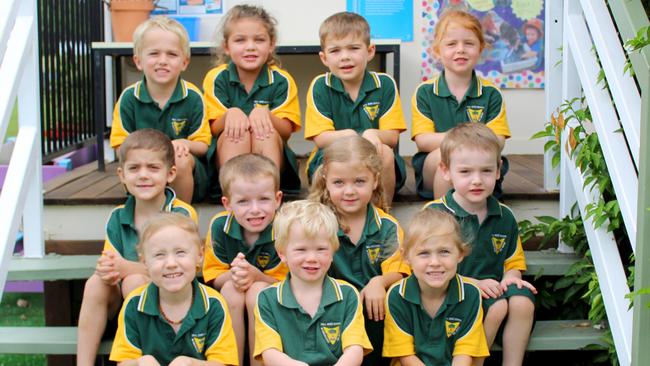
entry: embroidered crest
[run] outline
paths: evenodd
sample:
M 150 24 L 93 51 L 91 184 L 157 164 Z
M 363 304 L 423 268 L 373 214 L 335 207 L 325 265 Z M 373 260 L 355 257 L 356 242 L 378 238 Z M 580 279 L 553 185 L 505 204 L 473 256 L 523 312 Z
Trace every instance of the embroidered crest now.
M 493 234 L 491 238 L 493 249 L 496 254 L 499 254 L 503 249 L 507 237 L 506 235 L 498 234 Z
M 368 103 L 363 105 L 363 109 L 366 114 L 370 120 L 370 121 L 374 121 L 378 114 L 380 105 L 379 102 L 371 102 L 373 103 Z
M 270 260 L 270 254 L 266 252 L 259 252 L 261 253 L 257 256 L 256 263 L 257 261 L 257 266 L 262 269 L 266 268 Z
M 187 119 L 180 119 L 172 118 L 172 123 L 171 121 L 172 127 L 176 135 L 180 135 L 181 132 L 187 123 Z
M 191 336 L 193 346 L 194 346 L 197 353 L 202 354 L 204 349 L 205 343 L 205 333 L 201 333 L 199 334 L 192 334 L 192 338 Z
M 379 257 L 380 252 L 382 247 L 378 244 L 374 244 L 376 245 L 369 246 L 366 248 L 368 257 L 371 263 L 376 263 Z
M 445 321 L 445 327 L 446 335 L 448 338 L 456 334 L 461 324 L 461 320 L 457 318 L 447 318 Z
M 474 122 L 479 122 L 482 120 L 484 112 L 484 107 L 482 106 L 467 106 L 466 110 L 469 121 Z
M 254 108 L 263 107 L 269 108 L 270 102 L 266 100 L 253 100 Z
M 333 323 L 321 323 L 320 326 L 323 335 L 330 346 L 335 345 L 340 339 L 340 324 L 338 321 Z

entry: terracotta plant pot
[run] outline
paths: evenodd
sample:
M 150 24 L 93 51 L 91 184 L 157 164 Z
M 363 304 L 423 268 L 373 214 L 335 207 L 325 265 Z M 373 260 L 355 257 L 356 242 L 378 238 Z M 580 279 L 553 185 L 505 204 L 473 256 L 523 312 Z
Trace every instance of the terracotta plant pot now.
M 138 26 L 147 19 L 154 8 L 155 0 L 111 0 L 109 5 L 111 12 L 111 19 L 114 41 L 119 42 L 132 42 L 133 33 Z

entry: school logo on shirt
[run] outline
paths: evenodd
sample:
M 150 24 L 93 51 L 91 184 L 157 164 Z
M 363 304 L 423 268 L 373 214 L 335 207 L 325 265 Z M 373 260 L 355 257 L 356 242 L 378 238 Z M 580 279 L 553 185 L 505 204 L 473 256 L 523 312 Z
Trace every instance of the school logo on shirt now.
M 503 250 L 507 236 L 502 234 L 493 234 L 491 238 L 492 245 L 494 250 L 495 254 L 498 254 Z
M 377 116 L 379 111 L 380 103 L 378 102 L 371 102 L 363 105 L 363 109 L 366 114 L 370 120 L 370 121 L 374 121 Z
M 340 328 L 341 322 L 328 322 L 326 323 L 321 323 L 320 326 L 321 331 L 327 342 L 330 346 L 334 346 L 340 339 Z
M 379 244 L 369 244 L 366 249 L 369 260 L 372 264 L 375 264 L 379 258 L 379 256 L 381 249 L 381 245 Z
M 187 119 L 176 118 L 172 118 L 172 127 L 176 135 L 179 135 L 187 123 Z
M 253 100 L 254 108 L 263 107 L 269 108 L 270 102 L 266 100 Z
M 268 264 L 270 260 L 270 254 L 266 252 L 260 252 L 258 255 L 256 260 L 257 264 L 258 267 L 264 269 Z
M 469 121 L 474 122 L 479 122 L 482 120 L 484 112 L 484 107 L 482 106 L 467 106 L 466 110 Z
M 452 317 L 445 319 L 445 327 L 446 335 L 448 338 L 456 334 L 461 324 L 461 319 L 455 318 L 450 318 Z
M 205 338 L 206 334 L 204 333 L 200 333 L 198 334 L 193 334 L 191 335 L 192 343 L 197 353 L 202 354 L 204 349 L 205 343 Z

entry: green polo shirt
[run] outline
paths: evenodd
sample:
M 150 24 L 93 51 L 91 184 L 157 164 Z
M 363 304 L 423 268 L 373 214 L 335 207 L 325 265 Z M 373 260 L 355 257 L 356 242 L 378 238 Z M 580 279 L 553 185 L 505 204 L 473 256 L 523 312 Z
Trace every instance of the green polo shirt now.
M 330 72 L 318 76 L 313 80 L 307 93 L 307 104 L 305 122 L 305 139 L 310 139 L 326 131 L 352 129 L 360 134 L 369 129 L 392 130 L 405 131 L 406 127 L 397 85 L 389 74 L 366 71 L 357 98 L 353 101 L 345 90 L 342 81 Z M 403 186 L 406 178 L 406 172 L 404 162 L 400 155 L 395 153 L 396 191 Z M 321 163 L 322 151 L 315 147 L 308 160 L 307 173 L 310 178 Z
M 284 279 L 288 271 L 286 265 L 282 263 L 275 249 L 274 239 L 271 222 L 261 233 L 257 241 L 250 248 L 245 241 L 243 229 L 230 211 L 224 211 L 215 215 L 211 221 L 205 244 L 205 253 L 203 267 L 203 275 L 205 282 L 209 283 L 230 269 L 230 264 L 240 252 L 245 254 L 246 260 L 264 273 L 279 280 Z
M 464 355 L 475 357 L 488 357 L 489 353 L 483 325 L 483 312 L 481 304 L 481 294 L 479 289 L 461 276 L 457 275 L 450 281 L 444 301 L 433 318 L 426 312 L 421 301 L 420 287 L 416 277 L 412 275 L 391 287 L 386 298 L 386 312 L 384 336 L 383 356 L 397 358 L 415 354 L 426 366 L 452 365 L 453 356 Z
M 236 67 L 232 62 L 215 67 L 207 73 L 203 82 L 204 95 L 207 105 L 208 117 L 210 121 L 219 120 L 229 108 L 238 107 L 247 115 L 257 106 L 267 106 L 273 115 L 279 118 L 285 118 L 292 122 L 293 131 L 298 131 L 301 126 L 301 120 L 296 83 L 288 72 L 274 65 L 264 65 L 261 70 L 250 91 L 246 91 L 244 86 L 240 81 Z M 281 181 L 282 190 L 286 192 L 298 192 L 300 188 L 300 181 L 297 160 L 295 154 L 285 141 L 284 146 L 284 168 Z
M 179 139 L 185 139 L 202 142 L 209 146 L 211 142 L 211 134 L 206 112 L 206 107 L 200 90 L 194 85 L 180 78 L 176 87 L 166 105 L 161 108 L 151 97 L 146 86 L 146 78 L 126 88 L 122 93 L 114 109 L 113 120 L 110 138 L 112 148 L 118 148 L 130 133 L 143 128 L 151 128 L 162 131 L 172 140 Z
M 355 245 L 341 228 L 338 233 L 340 247 L 336 253 L 329 273 L 332 277 L 342 279 L 351 283 L 358 289 L 364 288 L 372 277 L 391 272 L 397 272 L 410 275 L 410 267 L 402 259 L 399 248 L 403 239 L 403 231 L 396 219 L 382 210 L 369 203 L 367 211 L 366 222 L 361 237 Z
M 137 252 L 138 234 L 135 224 L 135 210 L 136 200 L 133 196 L 129 194 L 125 203 L 113 209 L 106 225 L 106 236 L 104 246 L 104 250 L 112 251 L 120 254 L 124 259 L 136 262 L 140 260 Z M 182 214 L 191 218 L 198 224 L 198 218 L 196 212 L 192 206 L 176 198 L 175 192 L 168 186 L 165 190 L 165 202 L 160 212 L 174 212 Z
M 424 208 L 438 209 L 448 212 L 455 216 L 460 225 L 464 240 L 471 244 L 471 253 L 458 265 L 458 274 L 478 279 L 493 279 L 501 282 L 504 272 L 511 270 L 526 271 L 526 264 L 524 254 L 519 236 L 517 222 L 511 210 L 491 196 L 487 198 L 487 215 L 483 222 L 479 223 L 477 216 L 469 213 L 456 202 L 453 197 L 454 190 L 452 189 L 442 198 L 425 204 Z
M 363 312 L 358 293 L 354 287 L 346 282 L 326 276 L 323 281 L 322 294 L 318 309 L 313 318 L 302 309 L 291 289 L 289 275 L 286 279 L 263 290 L 259 293 L 255 310 L 255 343 L 254 356 L 261 361 L 261 355 L 265 350 L 274 348 L 294 359 L 305 362 L 312 366 L 335 364 L 349 345 L 360 345 L 364 350 L 364 354 L 372 349 L 364 328 Z
M 236 341 L 226 303 L 222 296 L 215 290 L 199 283 L 195 279 L 193 283 L 194 295 L 192 304 L 177 333 L 161 315 L 159 309 L 159 291 L 157 286 L 151 283 L 134 290 L 124 302 L 118 318 L 118 327 L 110 354 L 110 360 L 118 362 L 136 359 L 144 355 L 153 355 L 161 365 L 167 365 L 175 358 L 182 355 L 201 360 L 215 361 L 228 365 L 238 365 L 238 359 Z

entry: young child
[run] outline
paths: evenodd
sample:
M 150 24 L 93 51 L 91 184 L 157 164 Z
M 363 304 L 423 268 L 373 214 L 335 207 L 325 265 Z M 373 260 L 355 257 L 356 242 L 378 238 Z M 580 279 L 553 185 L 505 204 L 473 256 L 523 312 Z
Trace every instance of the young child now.
M 480 122 L 491 128 L 498 137 L 501 150 L 507 138 L 511 136 L 506 117 L 506 109 L 501 93 L 491 82 L 478 76 L 474 69 L 485 46 L 484 38 L 480 22 L 472 14 L 459 10 L 449 10 L 444 13 L 436 24 L 432 50 L 434 55 L 442 64 L 444 68 L 442 73 L 419 85 L 412 97 L 412 137 L 419 151 L 413 157 L 412 162 L 416 178 L 417 193 L 426 199 L 438 198 L 445 194 L 451 187 L 442 177 L 438 168 L 440 160 L 440 145 L 448 130 L 462 122 Z M 508 160 L 504 160 L 501 176 L 505 175 Z M 500 184 L 495 194 L 500 194 Z
M 101 338 L 105 330 L 108 318 L 112 318 L 117 314 L 122 299 L 136 288 L 149 281 L 146 269 L 138 260 L 136 248 L 139 233 L 147 220 L 161 211 L 177 212 L 197 220 L 196 212 L 192 207 L 176 198 L 172 188 L 166 188 L 168 183 L 173 181 L 177 173 L 174 164 L 174 148 L 169 138 L 159 131 L 151 129 L 142 129 L 134 132 L 125 139 L 119 152 L 119 165 L 117 174 L 129 193 L 125 203 L 117 207 L 111 212 L 106 228 L 106 238 L 102 255 L 97 261 L 96 272 L 86 281 L 78 325 L 77 366 L 93 366 Z
M 372 349 L 364 328 L 363 311 L 357 290 L 349 283 L 329 277 L 327 273 L 339 244 L 337 236 L 338 226 L 336 217 L 328 207 L 315 201 L 293 201 L 282 206 L 274 223 L 274 231 L 276 235 L 276 249 L 282 260 L 289 268 L 290 273 L 286 279 L 260 292 L 255 310 L 255 356 L 269 366 L 312 365 L 360 365 L 364 354 Z
M 206 168 L 206 156 L 211 140 L 210 132 L 201 91 L 194 85 L 180 78 L 180 73 L 187 68 L 190 58 L 189 42 L 187 32 L 183 26 L 175 20 L 158 15 L 142 23 L 134 32 L 134 60 L 136 67 L 145 74 L 142 80 L 126 88 L 122 93 L 114 109 L 113 124 L 111 130 L 110 141 L 112 148 L 119 149 L 127 136 L 137 130 L 144 128 L 152 128 L 162 131 L 171 139 L 175 150 L 175 163 L 178 173 L 171 185 L 177 192 L 180 199 L 186 202 L 199 201 L 204 198 L 208 190 L 209 180 Z
M 441 144 L 440 173 L 453 187 L 443 198 L 429 203 L 425 207 L 446 211 L 454 215 L 458 221 L 464 236 L 470 242 L 472 251 L 459 265 L 458 273 L 471 279 L 481 290 L 484 299 L 483 304 L 487 309 L 484 324 L 488 345 L 492 344 L 502 321 L 507 317 L 503 333 L 503 365 L 521 365 L 533 324 L 535 287 L 522 279 L 522 273 L 527 268 L 516 221 L 510 209 L 496 200 L 491 194 L 499 176 L 500 140 L 488 127 L 479 123 L 465 123 L 450 130 Z
M 143 230 L 138 248 L 141 259 L 149 274 L 152 282 L 133 291 L 125 301 L 119 315 L 117 331 L 109 359 L 121 366 L 134 365 L 161 365 L 178 366 L 201 365 L 238 365 L 237 352 L 230 318 L 223 298 L 217 291 L 199 283 L 195 277 L 201 263 L 203 250 L 196 223 L 184 216 L 173 213 L 162 213 L 150 219 Z
M 219 290 L 226 300 L 233 318 L 233 325 L 240 354 L 240 363 L 243 364 L 244 346 L 246 336 L 245 315 L 248 320 L 248 329 L 249 351 L 253 352 L 255 339 L 253 332 L 254 317 L 253 313 L 258 292 L 270 284 L 282 280 L 286 276 L 287 268 L 280 260 L 275 250 L 272 226 L 275 213 L 281 203 L 282 193 L 279 189 L 279 172 L 274 163 L 268 158 L 255 154 L 243 154 L 235 157 L 226 162 L 220 172 L 220 181 L 223 193 L 222 202 L 226 210 L 214 216 L 211 221 L 205 245 L 205 260 L 203 268 L 204 282 Z M 251 356 L 251 365 L 258 364 Z
M 233 157 L 246 153 L 254 152 L 269 157 L 279 168 L 282 173 L 281 185 L 284 191 L 296 192 L 300 190 L 300 183 L 297 160 L 287 141 L 292 133 L 300 129 L 300 111 L 297 95 L 297 87 L 292 77 L 284 70 L 280 69 L 274 52 L 277 39 L 276 22 L 262 7 L 247 5 L 235 5 L 225 16 L 221 23 L 218 42 L 219 50 L 218 61 L 220 65 L 209 71 L 205 77 L 203 84 L 212 134 L 217 137 L 217 168 L 221 166 Z
M 397 86 L 394 80 L 387 74 L 367 71 L 367 65 L 375 53 L 375 46 L 370 43 L 370 30 L 367 21 L 360 15 L 349 12 L 341 12 L 328 17 L 320 26 L 321 62 L 331 71 L 317 77 L 313 80 L 307 93 L 307 105 L 305 123 L 305 138 L 313 141 L 316 146 L 308 161 L 307 173 L 310 181 L 317 167 L 322 163 L 322 150 L 341 137 L 359 134 L 374 145 L 382 161 L 381 174 L 387 203 L 391 204 L 394 193 L 402 187 L 406 178 L 404 160 L 392 150 L 398 143 L 400 133 L 406 129 Z
M 387 294 L 383 356 L 398 359 L 401 365 L 472 365 L 474 358 L 481 358 L 489 355 L 487 344 L 483 327 L 483 314 L 480 290 L 467 279 L 457 274 L 457 266 L 469 252 L 469 247 L 461 238 L 460 228 L 454 217 L 447 213 L 436 210 L 422 210 L 414 216 L 407 229 L 402 250 L 404 258 L 410 265 L 413 272 L 411 276 L 393 285 Z
M 384 191 L 381 178 L 382 162 L 373 144 L 360 136 L 355 135 L 338 139 L 323 151 L 323 163 L 315 172 L 309 198 L 327 205 L 336 213 L 340 228 L 338 234 L 340 247 L 335 256 L 330 275 L 350 282 L 358 289 L 365 306 L 367 332 L 375 351 L 365 358 L 364 364 L 376 366 L 381 364 L 381 352 L 383 340 L 384 301 L 387 289 L 395 282 L 410 274 L 409 266 L 402 261 L 399 249 L 403 233 L 397 220 L 385 212 Z

